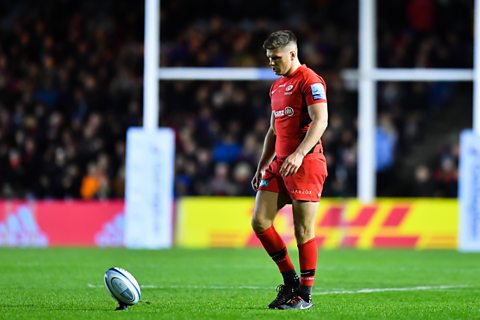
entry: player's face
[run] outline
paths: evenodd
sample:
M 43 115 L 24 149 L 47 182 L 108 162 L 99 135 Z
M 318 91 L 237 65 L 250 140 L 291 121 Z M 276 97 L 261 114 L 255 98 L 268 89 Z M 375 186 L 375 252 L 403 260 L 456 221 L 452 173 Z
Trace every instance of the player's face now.
M 275 74 L 283 76 L 288 75 L 291 67 L 292 61 L 292 55 L 291 51 L 287 48 L 272 49 L 274 50 L 266 49 L 266 55 L 269 60 L 269 64 L 275 73 Z

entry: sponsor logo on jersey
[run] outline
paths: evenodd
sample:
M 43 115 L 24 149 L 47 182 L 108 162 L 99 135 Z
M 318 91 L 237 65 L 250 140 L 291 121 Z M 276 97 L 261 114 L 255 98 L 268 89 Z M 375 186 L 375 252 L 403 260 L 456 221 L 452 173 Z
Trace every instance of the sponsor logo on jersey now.
M 289 116 L 293 116 L 294 114 L 294 109 L 291 107 L 287 106 L 286 108 L 285 106 L 285 115 Z
M 292 90 L 294 86 L 292 85 L 290 85 L 286 87 L 285 90 L 286 91 L 291 91 Z
M 314 83 L 316 84 L 312 84 L 311 87 L 312 95 L 314 100 L 324 100 L 326 99 L 326 95 L 324 86 L 320 83 Z
M 285 110 L 281 110 L 273 111 L 275 119 L 276 118 L 286 116 L 293 116 L 294 114 L 294 109 L 292 107 L 288 106 L 283 109 Z

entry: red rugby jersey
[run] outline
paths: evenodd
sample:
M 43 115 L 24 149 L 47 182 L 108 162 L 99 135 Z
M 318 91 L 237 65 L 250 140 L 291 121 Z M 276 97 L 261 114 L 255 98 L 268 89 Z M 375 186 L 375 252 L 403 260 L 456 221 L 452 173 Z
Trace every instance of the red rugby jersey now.
M 301 65 L 300 67 L 287 77 L 280 78 L 272 84 L 270 91 L 271 105 L 274 118 L 274 123 L 276 135 L 276 142 L 275 149 L 277 157 L 281 159 L 285 158 L 295 151 L 304 138 L 311 123 L 307 107 L 312 104 L 326 102 L 326 86 L 324 80 L 312 70 L 305 65 Z

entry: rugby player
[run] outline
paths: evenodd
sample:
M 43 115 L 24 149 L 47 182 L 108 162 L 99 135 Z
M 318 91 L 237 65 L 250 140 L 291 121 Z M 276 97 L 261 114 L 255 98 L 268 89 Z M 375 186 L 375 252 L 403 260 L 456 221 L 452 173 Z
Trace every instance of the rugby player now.
M 300 63 L 298 56 L 297 38 L 291 30 L 281 30 L 272 33 L 264 42 L 263 46 L 271 68 L 280 78 L 271 85 L 269 94 L 272 108 L 270 126 L 265 136 L 263 150 L 251 186 L 257 191 L 252 222 L 252 227 L 266 251 L 277 265 L 285 283 L 277 287 L 277 296 L 268 306 L 273 309 L 308 309 L 312 307 L 312 287 L 314 282 L 317 260 L 317 246 L 315 236 L 315 220 L 324 183 L 327 176 L 327 167 L 321 141 L 321 137 L 327 127 L 328 117 L 325 81 L 311 69 Z M 295 236 L 299 252 L 300 278 L 297 274 L 288 254 L 285 242 L 275 229 L 273 222 L 279 210 L 287 204 L 292 204 Z

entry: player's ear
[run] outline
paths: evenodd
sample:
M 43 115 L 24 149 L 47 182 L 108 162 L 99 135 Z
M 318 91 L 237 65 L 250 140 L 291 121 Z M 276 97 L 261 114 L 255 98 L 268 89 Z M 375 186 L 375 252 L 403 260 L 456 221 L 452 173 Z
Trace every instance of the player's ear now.
M 290 51 L 290 59 L 291 61 L 295 60 L 296 56 L 297 56 L 297 52 L 295 50 L 291 50 L 293 51 Z

